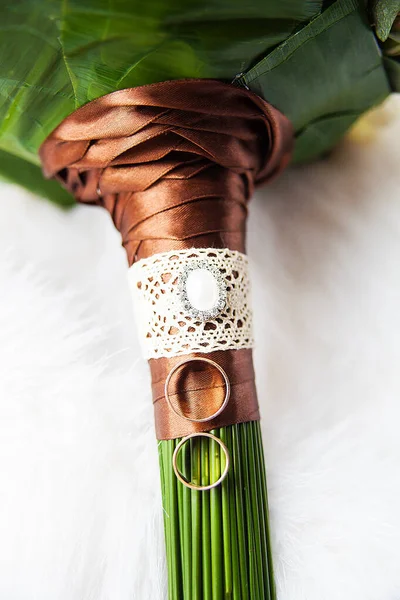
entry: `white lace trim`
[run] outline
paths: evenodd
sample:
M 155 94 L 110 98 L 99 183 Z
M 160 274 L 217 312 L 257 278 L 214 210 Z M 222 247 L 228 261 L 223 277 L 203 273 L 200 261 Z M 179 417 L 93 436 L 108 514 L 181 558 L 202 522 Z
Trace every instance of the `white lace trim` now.
M 196 352 L 205 353 L 221 350 L 248 348 L 253 347 L 252 324 L 252 314 L 250 304 L 250 287 L 247 256 L 242 253 L 225 249 L 208 248 L 183 250 L 160 253 L 138 261 L 129 270 L 129 278 L 144 357 L 148 359 L 153 358 L 175 356 Z M 207 269 L 215 276 L 219 290 L 218 311 L 200 311 L 190 306 L 182 287 L 190 271 L 198 268 Z

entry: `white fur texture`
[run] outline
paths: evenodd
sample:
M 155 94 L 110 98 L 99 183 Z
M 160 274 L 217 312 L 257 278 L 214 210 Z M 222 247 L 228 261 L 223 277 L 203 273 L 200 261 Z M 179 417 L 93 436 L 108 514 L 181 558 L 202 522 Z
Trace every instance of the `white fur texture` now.
M 256 364 L 267 456 L 273 540 L 279 600 L 397 600 L 400 596 L 400 435 L 400 100 L 398 96 L 340 146 L 329 159 L 288 173 L 257 195 L 251 207 L 249 232 L 257 330 Z M 100 208 L 80 207 L 65 213 L 13 186 L 1 185 L 0 260 L 0 600 L 160 600 L 165 598 L 162 518 L 158 478 L 157 446 L 154 438 L 148 372 L 137 343 L 127 282 L 125 257 L 109 218 Z

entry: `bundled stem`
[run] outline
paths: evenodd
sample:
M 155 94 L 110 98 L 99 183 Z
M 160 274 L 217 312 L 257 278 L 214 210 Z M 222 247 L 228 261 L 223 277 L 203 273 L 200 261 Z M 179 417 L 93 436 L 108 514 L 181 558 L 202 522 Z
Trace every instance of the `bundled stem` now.
M 268 526 L 268 506 L 264 459 L 260 426 L 258 421 L 229 426 L 212 431 L 227 447 L 232 461 L 228 475 L 221 485 L 205 492 L 188 489 L 176 479 L 172 466 L 172 454 L 180 440 L 160 441 L 159 448 L 169 583 L 169 600 L 275 600 L 275 594 Z M 225 457 L 216 441 L 205 438 L 192 439 L 184 445 L 178 459 L 178 466 L 183 475 L 192 482 L 204 486 L 218 479 L 225 466 Z

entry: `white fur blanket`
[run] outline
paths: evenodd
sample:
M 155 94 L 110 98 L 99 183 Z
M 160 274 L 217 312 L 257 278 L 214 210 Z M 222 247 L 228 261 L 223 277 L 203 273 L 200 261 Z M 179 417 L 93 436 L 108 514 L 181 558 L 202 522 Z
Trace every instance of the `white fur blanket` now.
M 257 195 L 250 208 L 249 243 L 255 299 L 256 365 L 266 449 L 276 573 L 279 600 L 397 600 L 400 596 L 400 435 L 400 97 L 396 97 L 360 127 L 326 161 L 289 172 Z M 160 600 L 165 598 L 162 518 L 158 476 L 157 444 L 154 437 L 147 365 L 140 358 L 126 277 L 126 262 L 118 236 L 104 210 L 83 206 L 66 213 L 12 185 L 1 184 L 0 255 L 0 600 Z

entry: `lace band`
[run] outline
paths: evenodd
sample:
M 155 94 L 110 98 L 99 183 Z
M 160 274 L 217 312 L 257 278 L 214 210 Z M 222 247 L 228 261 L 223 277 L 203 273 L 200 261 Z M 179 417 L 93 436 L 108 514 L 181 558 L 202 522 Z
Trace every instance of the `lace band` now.
M 207 248 L 209 249 L 192 249 L 160 253 L 138 261 L 129 270 L 129 280 L 133 297 L 143 354 L 146 359 L 177 356 L 192 353 L 208 353 L 220 350 L 245 349 L 253 347 L 252 324 L 252 316 L 250 302 L 250 286 L 247 257 L 242 253 L 225 249 Z

